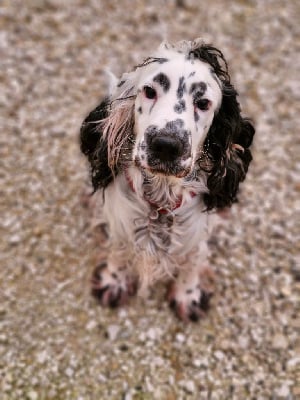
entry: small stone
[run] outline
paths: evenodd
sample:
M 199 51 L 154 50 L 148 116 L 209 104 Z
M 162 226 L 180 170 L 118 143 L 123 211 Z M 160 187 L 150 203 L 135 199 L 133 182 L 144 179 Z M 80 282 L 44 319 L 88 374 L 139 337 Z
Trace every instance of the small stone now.
M 112 324 L 108 326 L 106 332 L 109 340 L 114 341 L 117 337 L 120 330 L 120 327 L 121 326 Z
M 286 286 L 282 286 L 280 289 L 280 293 L 285 297 L 289 297 L 290 296 L 292 292 L 291 287 L 290 285 L 284 285 Z
M 4 334 L 0 334 L 0 343 L 4 344 L 8 342 L 8 337 Z
M 193 361 L 193 365 L 198 368 L 202 365 L 201 360 L 200 359 L 196 359 L 194 360 Z
M 295 369 L 294 368 L 298 365 L 300 366 L 300 355 L 299 357 L 295 357 L 288 360 L 286 365 L 287 369 L 287 370 L 291 371 Z
M 9 240 L 9 243 L 12 245 L 17 245 L 19 242 L 20 244 L 21 238 L 18 234 L 15 234 L 11 236 Z
M 65 370 L 65 374 L 70 378 L 74 375 L 74 370 L 71 368 L 69 367 Z
M 288 343 L 287 339 L 284 335 L 280 334 L 276 334 L 273 339 L 272 343 L 272 347 L 279 350 L 282 349 L 286 349 L 288 347 Z
M 154 341 L 157 339 L 156 329 L 154 328 L 150 328 L 147 333 L 147 338 Z
M 96 328 L 98 324 L 96 320 L 90 320 L 86 325 L 85 327 L 87 331 L 91 331 Z
M 189 393 L 191 393 L 191 394 L 195 392 L 195 383 L 191 380 L 184 380 L 179 382 L 179 386 L 181 387 Z
M 218 360 L 223 360 L 224 358 L 224 353 L 221 351 L 218 350 L 214 352 L 214 357 Z
M 37 362 L 41 364 L 44 364 L 48 357 L 47 351 L 45 350 L 40 352 L 39 352 L 36 357 L 37 358 Z
M 37 400 L 38 398 L 38 393 L 35 391 L 32 390 L 28 392 L 27 395 L 28 399 L 31 400 Z
M 290 394 L 290 389 L 288 385 L 284 384 L 276 391 L 276 396 L 277 394 L 278 398 L 286 399 L 288 398 Z
M 176 336 L 176 341 L 178 341 L 180 343 L 184 343 L 186 339 L 185 335 L 184 335 L 181 333 L 177 333 Z
M 238 339 L 238 343 L 240 347 L 240 348 L 244 349 L 248 348 L 249 342 L 249 338 L 246 336 L 240 336 Z

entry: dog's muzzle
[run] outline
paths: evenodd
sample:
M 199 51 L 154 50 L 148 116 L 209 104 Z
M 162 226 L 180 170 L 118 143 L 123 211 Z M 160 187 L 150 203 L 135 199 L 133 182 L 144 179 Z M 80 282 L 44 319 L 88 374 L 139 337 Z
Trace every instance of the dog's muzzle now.
M 146 130 L 145 135 L 147 159 L 147 167 L 153 172 L 159 172 L 167 175 L 184 176 L 189 172 L 190 166 L 189 160 L 191 157 L 191 147 L 189 141 L 188 131 L 183 129 L 181 120 L 177 120 L 172 122 L 167 123 L 165 128 L 161 129 L 155 126 L 151 126 Z

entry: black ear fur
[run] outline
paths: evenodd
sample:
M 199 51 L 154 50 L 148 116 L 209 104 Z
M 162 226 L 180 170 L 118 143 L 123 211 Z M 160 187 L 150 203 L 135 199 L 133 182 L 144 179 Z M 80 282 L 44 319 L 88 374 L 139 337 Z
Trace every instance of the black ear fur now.
M 108 164 L 108 156 L 107 141 L 103 136 L 101 122 L 104 119 L 108 116 L 108 109 L 109 103 L 108 99 L 104 99 L 86 118 L 81 126 L 80 135 L 80 146 L 81 150 L 87 157 L 90 163 L 91 169 L 91 178 L 94 190 L 101 188 L 106 188 L 113 179 L 113 172 Z
M 253 125 L 249 120 L 242 118 L 239 104 L 237 100 L 238 93 L 230 82 L 230 78 L 228 71 L 227 63 L 221 51 L 211 46 L 203 45 L 192 51 L 194 57 L 210 64 L 212 68 L 212 72 L 219 78 L 222 83 L 223 98 L 222 103 L 217 115 L 215 117 L 208 133 L 204 146 L 208 156 L 212 163 L 212 167 L 208 172 L 207 186 L 210 192 L 204 195 L 204 200 L 208 210 L 215 208 L 219 209 L 230 206 L 237 201 L 237 194 L 240 182 L 244 180 L 250 163 L 253 158 L 249 149 L 255 132 Z

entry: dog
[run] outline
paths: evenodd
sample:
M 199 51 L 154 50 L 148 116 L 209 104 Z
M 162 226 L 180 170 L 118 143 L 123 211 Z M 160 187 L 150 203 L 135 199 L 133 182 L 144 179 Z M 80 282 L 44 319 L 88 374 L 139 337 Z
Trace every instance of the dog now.
M 96 212 L 102 215 L 108 227 L 109 255 L 95 269 L 92 281 L 94 295 L 98 297 L 102 305 L 114 307 L 125 303 L 138 291 L 143 294 L 158 281 L 168 282 L 167 298 L 176 315 L 183 321 L 197 321 L 208 308 L 214 285 L 214 276 L 208 260 L 209 254 L 208 240 L 213 224 L 214 214 L 228 208 L 236 201 L 240 182 L 245 179 L 252 156 L 249 148 L 252 142 L 255 131 L 251 121 L 241 116 L 238 94 L 231 82 L 227 64 L 222 51 L 197 39 L 193 41 L 182 41 L 175 44 L 163 42 L 154 54 L 135 67 L 131 72 L 123 74 L 120 80 L 115 79 L 111 92 L 84 120 L 80 133 L 80 149 L 89 160 L 92 185 L 99 200 Z

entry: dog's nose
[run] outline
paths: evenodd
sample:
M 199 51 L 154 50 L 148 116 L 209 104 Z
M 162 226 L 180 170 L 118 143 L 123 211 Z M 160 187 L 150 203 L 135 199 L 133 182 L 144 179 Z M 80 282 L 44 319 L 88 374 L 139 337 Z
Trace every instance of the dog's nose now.
M 174 161 L 178 158 L 183 155 L 184 147 L 183 143 L 179 139 L 167 136 L 157 136 L 152 139 L 150 146 L 150 150 L 153 157 L 162 161 Z

